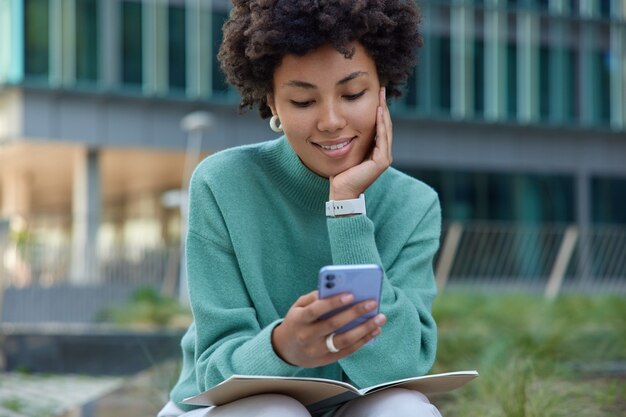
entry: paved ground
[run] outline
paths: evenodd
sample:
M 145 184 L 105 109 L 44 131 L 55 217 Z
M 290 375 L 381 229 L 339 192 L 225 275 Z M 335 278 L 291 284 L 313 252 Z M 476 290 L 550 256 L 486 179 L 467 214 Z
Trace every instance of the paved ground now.
M 29 375 L 17 373 L 0 373 L 0 417 L 42 417 L 65 416 L 80 416 L 76 409 L 115 390 L 123 384 L 123 378 L 115 377 L 97 377 L 73 375 Z
M 154 417 L 167 400 L 170 387 L 174 384 L 179 372 L 179 362 L 174 360 L 166 362 L 135 375 L 127 377 L 116 377 L 104 376 L 100 377 L 76 375 L 53 375 L 10 373 L 0 373 L 0 417 Z
M 138 374 L 127 380 L 117 389 L 100 397 L 83 408 L 85 412 L 82 417 L 154 417 L 168 400 L 170 387 L 177 381 L 180 370 L 180 365 L 178 361 L 172 360 L 160 364 Z

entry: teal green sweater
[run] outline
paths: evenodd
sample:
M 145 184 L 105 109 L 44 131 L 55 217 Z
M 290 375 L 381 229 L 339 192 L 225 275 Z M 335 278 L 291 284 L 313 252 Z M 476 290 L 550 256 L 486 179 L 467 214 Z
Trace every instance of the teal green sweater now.
M 329 181 L 305 168 L 284 137 L 274 141 L 230 149 L 208 157 L 198 166 L 191 180 L 187 256 L 189 294 L 194 321 L 182 339 L 183 365 L 180 377 L 171 394 L 171 399 L 186 411 L 194 407 L 180 405 L 181 400 L 210 388 L 234 374 L 319 377 L 348 381 L 361 388 L 391 380 L 425 374 L 432 366 L 436 351 L 436 326 L 431 313 L 432 302 L 436 292 L 432 264 L 439 242 L 441 220 L 437 194 L 426 185 L 392 168 L 387 169 L 366 191 L 367 215 L 327 219 L 324 208 L 329 194 Z M 271 345 L 271 333 L 299 296 L 316 289 L 319 269 L 328 264 L 357 264 L 361 263 L 381 264 L 385 272 L 380 309 L 388 319 L 376 340 L 336 363 L 318 368 L 308 369 L 290 365 L 277 356 Z

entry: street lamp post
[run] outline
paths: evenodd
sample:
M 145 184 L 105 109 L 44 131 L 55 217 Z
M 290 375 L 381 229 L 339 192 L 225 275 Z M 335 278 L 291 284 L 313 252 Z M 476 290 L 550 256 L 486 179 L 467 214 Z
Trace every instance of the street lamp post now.
M 181 129 L 185 132 L 187 139 L 185 161 L 182 182 L 182 195 L 180 208 L 181 218 L 181 233 L 180 256 L 179 281 L 179 299 L 184 303 L 188 303 L 187 275 L 186 270 L 185 246 L 188 218 L 189 184 L 193 171 L 199 160 L 202 149 L 202 143 L 204 134 L 208 132 L 214 124 L 214 116 L 208 112 L 202 111 L 197 111 L 189 114 L 181 120 Z

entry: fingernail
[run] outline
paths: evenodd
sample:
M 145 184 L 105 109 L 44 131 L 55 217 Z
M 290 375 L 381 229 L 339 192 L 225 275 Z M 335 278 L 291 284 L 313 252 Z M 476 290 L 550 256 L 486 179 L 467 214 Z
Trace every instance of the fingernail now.
M 367 303 L 366 301 L 365 308 L 368 310 L 373 310 L 376 306 L 376 302 L 374 301 L 368 301 Z
M 371 335 L 372 337 L 376 337 L 376 336 L 380 335 L 381 331 L 378 327 L 377 329 L 372 332 Z
M 375 319 L 375 323 L 378 325 L 381 325 L 385 323 L 386 321 L 386 317 L 382 314 L 378 314 Z
M 351 294 L 346 294 L 341 297 L 341 302 L 345 304 L 351 302 L 353 299 L 353 295 Z

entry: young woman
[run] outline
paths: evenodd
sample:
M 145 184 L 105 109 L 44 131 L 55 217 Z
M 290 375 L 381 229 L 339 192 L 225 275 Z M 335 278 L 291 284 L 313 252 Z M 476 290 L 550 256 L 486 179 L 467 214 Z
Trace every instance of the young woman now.
M 178 382 L 171 392 L 171 401 L 158 416 L 310 416 L 303 405 L 288 397 L 274 394 L 250 397 L 220 407 L 196 409 L 180 404 L 183 398 L 197 394 L 236 374 L 321 377 L 342 380 L 363 387 L 391 380 L 425 374 L 432 366 L 436 351 L 436 326 L 430 311 L 436 291 L 431 264 L 440 238 L 440 208 L 434 190 L 392 168 L 392 125 L 385 98 L 401 94 L 399 88 L 412 69 L 421 39 L 417 31 L 419 14 L 412 0 L 236 0 L 229 20 L 224 27 L 224 40 L 218 57 L 228 80 L 241 91 L 243 108 L 257 106 L 274 131 L 285 133 L 276 140 L 219 152 L 201 163 L 192 177 L 187 248 L 189 290 L 194 322 L 182 340 L 183 368 Z M 320 300 L 316 291 L 318 270 L 328 264 L 380 264 L 385 272 L 379 314 L 350 331 L 335 335 L 336 329 L 378 306 L 367 300 L 323 321 L 320 316 L 352 301 L 350 293 Z M 390 389 L 350 402 L 326 415 L 343 417 L 392 416 L 440 416 L 423 394 L 401 389 Z M 356 199 L 367 208 L 327 217 L 326 202 Z

